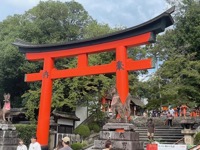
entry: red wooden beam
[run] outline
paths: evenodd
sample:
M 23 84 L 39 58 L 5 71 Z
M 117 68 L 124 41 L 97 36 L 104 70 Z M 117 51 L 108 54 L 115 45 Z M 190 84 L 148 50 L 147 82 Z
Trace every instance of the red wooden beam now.
M 67 78 L 71 77 L 82 76 L 92 75 L 99 74 L 104 74 L 115 73 L 117 69 L 116 68 L 117 64 L 116 61 L 113 61 L 109 64 L 95 66 L 91 66 L 85 67 L 83 66 L 79 68 L 69 69 L 62 70 L 52 69 L 50 73 L 49 71 L 49 75 L 51 76 L 51 79 Z M 152 59 L 136 60 L 128 59 L 126 63 L 127 67 L 127 71 L 133 71 L 140 70 L 149 69 L 153 67 Z M 34 73 L 26 74 L 25 77 L 25 81 L 28 82 L 38 81 L 42 80 L 43 76 L 45 75 L 45 71 L 43 70 L 38 73 Z
M 154 67 L 153 61 L 150 57 L 149 59 L 137 60 L 127 59 L 126 64 L 126 66 L 127 70 L 132 71 L 141 70 L 150 69 Z
M 145 44 L 149 44 L 150 42 L 151 37 L 152 33 L 150 32 L 144 34 L 132 37 L 125 39 L 114 41 L 106 43 L 83 47 L 71 49 L 59 51 L 44 52 L 36 53 L 26 53 L 26 59 L 28 60 L 35 61 L 44 59 L 46 57 L 58 58 L 76 56 L 82 54 L 88 54 L 101 52 L 110 51 L 114 49 L 119 46 L 123 46 L 128 47 L 141 45 Z

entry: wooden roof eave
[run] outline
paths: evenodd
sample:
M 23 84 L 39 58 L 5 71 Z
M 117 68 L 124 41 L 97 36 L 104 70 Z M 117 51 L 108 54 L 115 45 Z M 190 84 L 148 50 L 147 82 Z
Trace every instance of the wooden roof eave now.
M 13 44 L 19 47 L 19 51 L 23 53 L 35 53 L 53 51 L 64 50 L 81 47 L 88 46 L 115 41 L 135 36 L 150 32 L 152 33 L 151 39 L 150 37 L 149 42 L 155 42 L 155 35 L 159 33 L 164 31 L 167 27 L 171 26 L 174 22 L 172 18 L 171 13 L 173 13 L 176 7 L 172 7 L 158 16 L 146 22 L 139 25 L 109 34 L 102 36 L 99 37 L 82 40 L 69 42 L 53 44 L 33 44 L 20 40 L 16 40 Z

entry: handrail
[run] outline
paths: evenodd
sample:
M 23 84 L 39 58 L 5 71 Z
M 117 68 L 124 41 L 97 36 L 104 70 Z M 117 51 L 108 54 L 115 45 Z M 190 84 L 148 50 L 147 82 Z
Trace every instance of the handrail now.
M 185 138 L 183 136 L 182 138 L 175 142 L 174 144 L 177 144 Z

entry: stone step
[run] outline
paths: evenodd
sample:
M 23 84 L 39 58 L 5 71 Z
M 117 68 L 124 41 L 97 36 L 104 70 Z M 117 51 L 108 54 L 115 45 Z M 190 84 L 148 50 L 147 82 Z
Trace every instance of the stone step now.
M 155 137 L 154 138 L 157 142 L 158 140 L 161 141 L 159 140 L 166 141 L 176 141 L 182 138 L 183 137 L 175 138 L 170 138 L 169 140 L 169 138 Z M 147 137 L 143 137 L 139 139 L 141 140 L 139 141 L 144 141 L 149 139 Z
M 160 129 L 166 129 L 170 127 L 168 126 L 155 126 L 155 128 Z M 180 126 L 173 126 L 169 128 L 173 129 L 182 129 L 182 127 Z M 144 129 L 148 127 L 144 126 L 142 127 L 137 127 L 134 129 Z
M 181 128 L 154 128 L 159 131 L 164 131 L 168 130 L 173 131 L 180 130 L 184 130 Z M 144 130 L 147 130 L 147 128 L 139 129 L 141 128 L 137 129 L 137 128 L 133 130 L 142 130 L 140 131 Z
M 154 132 L 154 135 L 161 135 L 159 136 L 169 135 L 173 136 L 180 135 L 184 135 L 180 132 L 168 132 L 166 135 L 166 132 Z M 146 135 L 147 134 L 147 130 L 146 132 L 141 132 L 135 131 L 141 135 Z
M 159 130 L 155 129 L 155 132 L 160 133 L 164 132 L 167 133 L 165 132 L 170 133 L 181 133 L 181 130 Z M 135 132 L 147 132 L 147 130 L 135 130 Z
M 182 130 L 184 128 L 171 128 L 173 127 L 169 128 L 170 127 L 166 128 L 154 128 L 159 131 L 172 130 L 170 131 Z M 147 128 L 136 128 L 133 130 L 142 130 L 140 131 L 144 130 L 147 130 Z
M 163 132 L 154 132 L 154 135 L 164 136 L 167 135 L 173 136 L 180 135 L 184 135 L 180 132 L 167 132 L 169 133 Z M 138 135 L 147 135 L 147 131 L 145 132 L 141 132 L 135 131 L 138 133 L 140 134 Z
M 178 135 L 174 136 L 165 135 L 163 136 L 161 137 L 163 138 L 172 138 L 170 139 L 182 138 L 183 136 L 182 135 Z M 138 137 L 141 138 L 139 139 L 147 137 L 147 135 L 143 135 Z M 154 134 L 154 138 L 160 138 L 161 136 L 155 135 Z
M 178 141 L 183 138 L 183 134 L 181 133 L 182 127 L 173 127 L 169 128 L 168 126 L 160 126 L 155 128 L 154 139 L 156 141 L 159 143 L 166 144 L 173 144 L 177 142 Z M 145 127 L 137 127 L 139 128 L 135 128 L 135 132 L 138 132 L 139 134 L 139 140 L 144 143 L 143 145 L 144 149 L 146 148 L 146 144 L 150 143 L 149 142 L 147 135 L 147 128 Z

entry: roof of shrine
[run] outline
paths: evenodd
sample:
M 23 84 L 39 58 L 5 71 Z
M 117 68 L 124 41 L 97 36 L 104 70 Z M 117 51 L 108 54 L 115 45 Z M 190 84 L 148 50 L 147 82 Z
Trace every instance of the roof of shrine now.
M 149 38 L 149 42 L 155 42 L 155 35 L 159 33 L 164 31 L 165 29 L 166 28 L 170 26 L 174 23 L 171 13 L 173 13 L 175 9 L 175 7 L 173 7 L 154 18 L 146 22 L 139 25 L 109 34 L 102 36 L 101 36 L 94 38 L 87 39 L 76 41 L 65 42 L 61 43 L 51 44 L 34 44 L 17 39 L 13 44 L 19 47 L 19 51 L 23 53 L 35 53 L 53 51 L 66 50 L 70 49 L 83 47 L 88 46 L 105 43 L 120 40 L 150 32 L 152 33 L 152 36 L 150 40 Z

